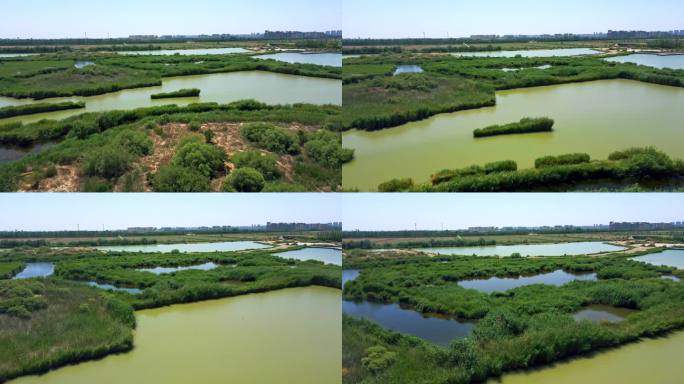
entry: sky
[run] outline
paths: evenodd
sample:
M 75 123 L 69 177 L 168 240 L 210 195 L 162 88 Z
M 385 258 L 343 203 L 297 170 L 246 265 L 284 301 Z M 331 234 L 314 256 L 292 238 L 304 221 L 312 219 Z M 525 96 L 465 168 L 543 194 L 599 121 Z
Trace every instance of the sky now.
M 85 37 L 100 38 L 147 34 L 161 35 L 170 34 L 206 34 L 223 33 L 238 34 L 276 30 L 322 31 L 342 28 L 340 0 L 263 0 L 255 1 L 233 0 L 34 0 L 2 0 L 0 7 L 0 38 L 46 38 Z
M 477 226 L 499 226 L 586 225 L 607 224 L 611 221 L 628 221 L 661 222 L 684 221 L 684 193 L 495 193 L 474 194 L 466 193 L 438 194 L 393 194 L 366 193 L 362 194 L 344 194 L 342 200 L 343 230 L 382 230 L 431 229 L 461 229 Z
M 448 37 L 464 37 L 476 34 L 525 34 L 582 33 L 605 32 L 609 30 L 684 30 L 684 0 L 573 0 L 569 1 L 531 0 L 419 0 L 342 0 L 343 4 L 343 31 L 345 39 L 362 37 L 383 38 L 422 37 L 444 38 Z
M 232 193 L 210 194 L 197 193 L 189 194 L 176 193 L 170 194 L 152 193 L 132 194 L 118 193 L 96 194 L 68 193 L 35 193 L 21 194 L 0 194 L 0 231 L 15 230 L 76 230 L 78 225 L 81 230 L 101 230 L 103 226 L 107 230 L 139 226 L 143 227 L 182 226 L 249 225 L 269 222 L 295 222 L 322 223 L 341 221 L 340 200 L 337 194 L 311 193 L 269 193 L 249 194 Z

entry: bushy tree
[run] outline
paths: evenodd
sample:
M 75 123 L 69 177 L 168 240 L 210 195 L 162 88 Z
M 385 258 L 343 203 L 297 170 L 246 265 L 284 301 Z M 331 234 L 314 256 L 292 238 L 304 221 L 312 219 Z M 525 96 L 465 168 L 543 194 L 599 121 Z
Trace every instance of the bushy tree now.
M 272 155 L 263 154 L 257 151 L 247 151 L 243 152 L 240 152 L 232 156 L 232 161 L 238 169 L 247 167 L 256 169 L 263 175 L 266 180 L 274 180 L 280 177 L 281 173 L 275 159 Z
M 226 192 L 231 192 L 235 191 L 240 192 L 259 192 L 264 188 L 265 180 L 262 174 L 257 169 L 246 167 L 235 169 L 229 177 L 225 179 L 221 189 Z
M 197 170 L 176 165 L 169 165 L 160 168 L 158 172 L 152 177 L 151 182 L 155 191 L 162 192 L 203 192 L 210 191 L 211 187 L 209 178 L 205 175 Z
M 227 159 L 227 155 L 222 149 L 206 143 L 198 136 L 189 136 L 181 141 L 178 146 L 177 151 L 172 161 L 173 165 L 184 167 L 196 170 L 208 178 L 215 176 L 224 170 L 224 163 Z

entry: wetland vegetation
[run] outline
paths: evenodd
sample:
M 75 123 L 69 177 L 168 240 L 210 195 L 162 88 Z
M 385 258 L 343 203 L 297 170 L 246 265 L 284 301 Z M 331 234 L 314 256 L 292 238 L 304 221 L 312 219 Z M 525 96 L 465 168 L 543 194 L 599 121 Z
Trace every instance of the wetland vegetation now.
M 181 253 L 132 253 L 113 251 L 106 253 L 69 248 L 17 248 L 0 256 L 0 272 L 4 273 L 0 285 L 0 321 L 3 325 L 0 337 L 4 340 L 0 349 L 4 364 L 0 366 L 0 381 L 19 376 L 44 372 L 50 369 L 100 357 L 116 352 L 124 352 L 133 348 L 134 310 L 263 292 L 295 287 L 319 286 L 339 289 L 341 285 L 340 267 L 310 260 L 302 261 L 277 256 L 273 251 L 232 251 Z M 54 274 L 47 277 L 7 280 L 32 263 L 50 263 L 54 265 Z M 59 328 L 48 325 L 58 319 Z M 19 331 L 31 328 L 31 333 Z M 203 265 L 214 268 L 196 268 Z M 26 358 L 29 349 L 32 357 Z M 297 250 L 286 248 L 279 251 Z
M 201 90 L 196 88 L 192 89 L 183 89 L 176 91 L 164 93 L 152 94 L 151 97 L 153 99 L 174 98 L 185 97 L 199 97 Z
M 343 71 L 343 94 L 344 108 L 342 120 L 344 147 L 355 150 L 355 158 L 343 168 L 344 187 L 348 189 L 375 190 L 383 182 L 394 177 L 393 181 L 382 185 L 383 190 L 517 191 L 542 190 L 679 190 L 684 184 L 676 166 L 663 173 L 656 171 L 631 177 L 632 170 L 621 174 L 612 161 L 601 161 L 583 165 L 550 167 L 543 171 L 532 168 L 536 159 L 573 153 L 584 153 L 598 159 L 607 159 L 612 152 L 651 146 L 669 156 L 669 161 L 656 156 L 649 159 L 658 169 L 678 161 L 684 154 L 670 144 L 680 133 L 674 129 L 676 105 L 683 99 L 684 72 L 676 69 L 648 67 L 605 60 L 605 55 L 569 57 L 455 57 L 446 55 L 403 52 L 346 59 Z M 429 175 L 443 168 L 457 164 L 462 168 L 475 164 L 479 166 L 505 160 L 515 161 L 518 167 L 500 175 L 490 175 L 475 178 L 467 173 L 458 179 L 461 186 L 421 187 Z M 555 121 L 553 136 L 543 133 L 490 137 L 472 141 L 472 132 L 482 132 L 483 127 L 498 126 L 530 115 L 547 116 Z M 651 89 L 654 95 L 646 104 L 635 95 L 640 104 L 627 110 L 622 102 L 630 88 Z M 403 73 L 393 76 L 395 69 L 407 64 L 421 66 L 423 73 Z M 643 136 L 644 126 L 655 127 L 644 140 L 629 139 Z M 664 105 L 673 105 L 672 114 L 661 114 Z M 399 155 L 405 160 L 405 167 L 395 167 Z M 596 110 L 599 95 L 606 108 Z M 513 179 L 499 184 L 498 176 Z M 609 134 L 613 127 L 623 133 Z M 502 71 L 506 68 L 521 68 L 516 71 Z M 634 135 L 624 135 L 626 128 Z M 630 168 L 625 163 L 618 168 Z
M 400 305 L 406 310 L 472 321 L 472 331 L 450 339 L 447 346 L 418 332 L 420 325 L 401 329 L 388 325 L 380 318 L 360 319 L 353 312 L 343 317 L 343 352 L 344 382 L 431 382 L 467 383 L 483 381 L 503 374 L 505 380 L 511 370 L 539 367 L 570 357 L 586 354 L 674 331 L 683 327 L 684 289 L 680 283 L 660 278 L 671 275 L 682 276 L 684 272 L 673 267 L 655 266 L 630 260 L 634 255 L 660 253 L 659 247 L 639 252 L 617 252 L 598 257 L 584 255 L 560 257 L 507 258 L 439 255 L 430 257 L 423 254 L 407 252 L 385 255 L 361 250 L 345 251 L 344 267 L 357 271 L 353 279 L 347 278 L 343 296 L 346 301 L 367 305 Z M 476 290 L 469 285 L 475 279 L 497 284 L 499 289 Z M 611 318 L 620 322 L 582 320 L 590 311 L 590 318 L 604 317 L 603 312 L 612 313 Z

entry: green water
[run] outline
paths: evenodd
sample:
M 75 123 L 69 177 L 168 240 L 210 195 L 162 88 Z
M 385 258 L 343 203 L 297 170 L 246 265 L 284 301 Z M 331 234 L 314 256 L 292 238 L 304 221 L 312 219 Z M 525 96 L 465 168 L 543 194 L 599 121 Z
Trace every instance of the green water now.
M 465 52 L 451 53 L 451 55 L 459 57 L 514 57 L 518 56 L 525 57 L 558 57 L 567 56 L 590 55 L 594 55 L 601 52 L 588 48 L 569 48 L 567 49 L 552 49 L 530 50 L 502 51 L 480 52 Z
M 450 169 L 502 160 L 517 160 L 519 168 L 532 167 L 535 159 L 543 156 L 577 152 L 587 152 L 595 159 L 605 159 L 610 152 L 635 146 L 654 146 L 676 157 L 684 157 L 684 130 L 681 125 L 684 120 L 684 89 L 624 80 L 606 80 L 590 82 L 530 88 L 497 92 L 497 106 L 434 116 L 425 120 L 374 132 L 353 130 L 343 134 L 343 147 L 355 149 L 355 160 L 343 167 L 344 188 L 357 187 L 362 190 L 375 190 L 378 184 L 393 178 L 411 177 L 418 182 L 428 181 L 430 175 L 444 168 Z M 472 130 L 494 124 L 503 124 L 519 120 L 525 116 L 536 117 L 547 116 L 555 120 L 554 132 L 499 136 L 476 139 L 472 137 Z
M 38 102 L 58 102 L 68 100 L 80 100 L 86 102 L 86 108 L 52 112 L 4 119 L 0 119 L 0 124 L 15 121 L 32 122 L 44 119 L 59 119 L 87 112 L 121 109 L 130 109 L 160 105 L 174 104 L 183 105 L 200 102 L 210 102 L 227 103 L 242 99 L 255 99 L 270 104 L 283 104 L 304 103 L 341 105 L 341 82 L 337 80 L 281 74 L 261 71 L 244 71 L 240 72 L 187 76 L 164 78 L 161 86 L 132 89 L 90 97 L 55 98 L 38 101 L 0 97 L 0 106 L 28 104 Z M 155 93 L 176 91 L 185 88 L 198 88 L 202 90 L 199 97 L 151 100 L 150 96 Z
M 500 378 L 488 380 L 489 384 L 501 383 L 506 384 L 544 384 L 548 383 L 559 384 L 605 384 L 609 383 L 632 384 L 654 383 L 659 384 L 681 383 L 684 379 L 681 364 L 681 357 L 684 352 L 684 332 L 679 332 L 668 337 L 653 339 L 648 339 L 605 352 L 596 354 L 590 357 L 573 359 L 569 361 L 559 363 L 547 368 L 507 374 Z
M 61 368 L 42 376 L 31 376 L 12 381 L 11 384 L 58 384 L 163 383 L 167 384 L 194 383 L 218 384 L 231 383 L 297 383 L 324 384 L 341 383 L 341 291 L 335 289 L 319 287 L 289 289 L 225 299 L 178 305 L 136 312 L 137 324 L 134 349 L 127 353 L 109 356 L 104 359 Z

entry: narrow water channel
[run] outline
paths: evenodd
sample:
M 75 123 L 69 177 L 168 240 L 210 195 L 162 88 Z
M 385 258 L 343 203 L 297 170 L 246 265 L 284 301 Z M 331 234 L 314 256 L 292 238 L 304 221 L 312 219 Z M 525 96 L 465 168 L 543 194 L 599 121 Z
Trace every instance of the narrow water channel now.
M 307 247 L 298 250 L 275 253 L 272 255 L 289 259 L 293 259 L 305 261 L 306 260 L 313 260 L 320 261 L 327 264 L 342 265 L 342 251 L 338 249 Z

